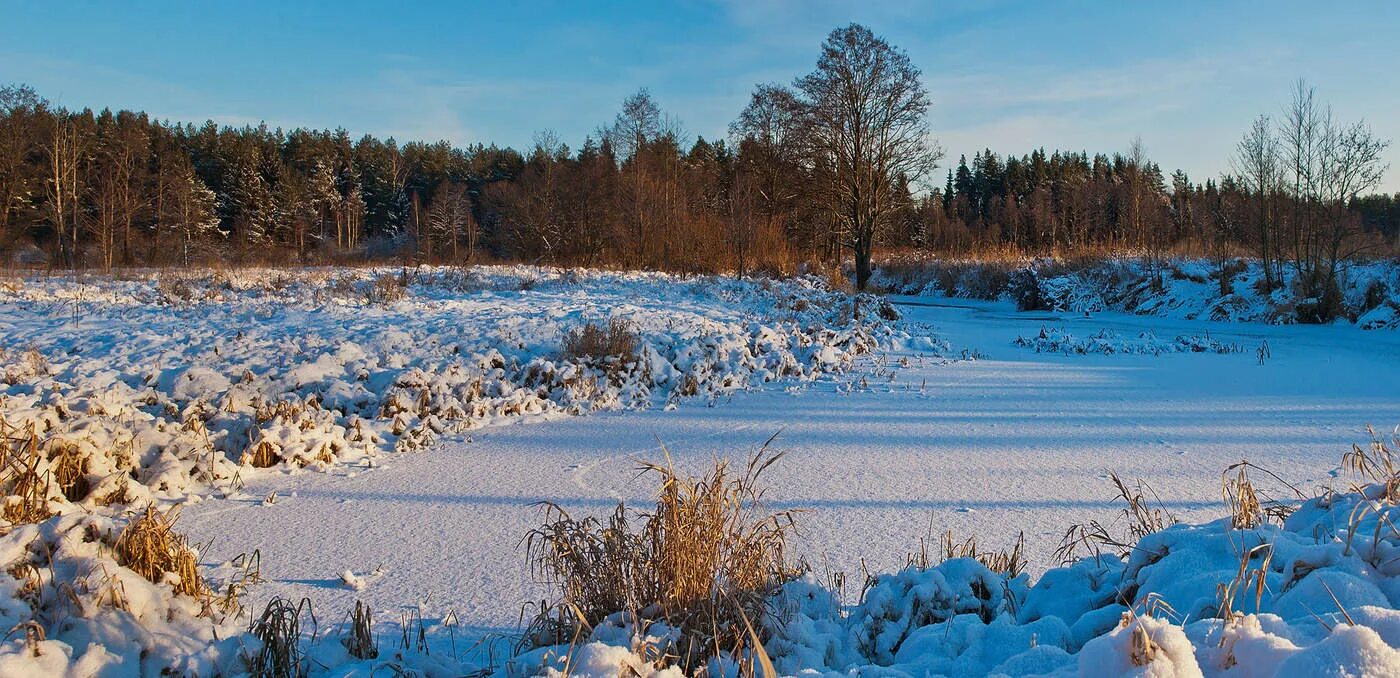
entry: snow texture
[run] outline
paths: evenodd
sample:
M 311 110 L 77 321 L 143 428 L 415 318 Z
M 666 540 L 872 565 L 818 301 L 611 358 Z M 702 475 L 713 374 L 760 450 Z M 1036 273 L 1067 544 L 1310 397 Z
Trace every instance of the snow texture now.
M 0 623 L 12 630 L 0 648 L 0 676 L 240 675 L 261 645 L 242 616 L 220 613 L 174 591 L 175 581 L 149 582 L 113 559 L 114 537 L 146 501 L 182 506 L 181 528 L 202 541 L 202 570 L 218 591 L 243 576 L 237 554 L 260 549 L 266 583 L 250 585 L 251 614 L 271 595 L 313 598 L 319 634 L 303 628 L 304 666 L 314 675 L 679 675 L 652 661 L 676 631 L 616 614 L 573 647 L 536 648 L 512 657 L 507 639 L 521 603 L 549 595 L 529 582 L 515 545 L 544 497 L 585 512 L 642 504 L 652 488 L 636 480 L 635 459 L 657 454 L 657 438 L 671 443 L 680 468 L 701 468 L 713 454 L 739 454 L 780 428 L 792 455 L 772 476 L 775 506 L 808 509 L 800 549 L 854 574 L 858 557 L 888 568 L 855 600 L 811 575 L 784 585 L 764 626 L 767 651 L 781 675 L 905 675 L 1380 676 L 1400 674 L 1400 531 L 1391 487 L 1349 484 L 1335 460 L 1363 423 L 1399 420 L 1397 342 L 1348 327 L 1208 326 L 1199 314 L 1163 320 L 1070 308 L 1059 315 L 1013 313 L 1008 304 L 928 297 L 899 300 L 903 322 L 807 280 L 751 281 L 517 268 L 259 271 L 193 276 L 25 280 L 0 290 L 0 342 L 6 349 L 0 411 L 11 436 L 32 429 L 45 443 L 42 472 L 77 459 L 84 482 L 49 488 L 47 521 L 7 527 L 0 539 Z M 1046 569 L 1047 552 L 1070 522 L 1112 514 L 1097 469 L 1108 466 L 1149 478 L 1181 522 L 1149 535 L 1126 555 L 1105 552 Z M 1283 519 L 1239 530 L 1220 516 L 1219 470 L 1244 454 L 1308 488 L 1331 485 Z M 963 557 L 924 567 L 900 567 L 899 553 L 934 519 L 962 534 L 1026 530 L 1031 569 L 1013 578 Z M 633 360 L 562 356 L 561 336 L 587 321 L 605 324 L 618 316 L 637 329 Z M 374 603 L 379 657 L 362 661 L 348 654 L 343 611 L 360 598 Z M 1110 337 L 1113 350 L 1036 353 L 1011 346 L 1016 337 L 1050 321 L 1045 338 Z M 1250 354 L 1160 348 L 1158 336 L 1205 337 L 1223 346 L 1244 345 Z M 1224 615 L 1219 593 L 1243 568 L 1267 584 L 1236 596 Z M 978 359 L 960 361 L 924 322 Z M 734 675 L 734 663 L 715 661 L 710 673 Z M 1266 362 L 1251 349 L 1262 340 L 1274 347 Z

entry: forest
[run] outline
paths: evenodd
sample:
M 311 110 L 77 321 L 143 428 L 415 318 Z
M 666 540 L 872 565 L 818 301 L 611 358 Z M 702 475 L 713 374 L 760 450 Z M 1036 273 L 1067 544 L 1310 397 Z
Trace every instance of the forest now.
M 1022 155 L 984 151 L 946 163 L 925 118 L 932 103 L 907 55 L 859 25 L 833 31 L 813 72 L 785 85 L 759 84 L 722 139 L 692 138 L 645 88 L 623 101 L 619 114 L 573 149 L 551 131 L 536 133 L 532 149 L 352 136 L 346 129 L 272 129 L 265 125 L 237 127 L 159 120 L 141 111 L 67 110 L 20 83 L 0 88 L 0 250 L 11 265 L 99 268 L 209 264 L 303 264 L 384 261 L 461 263 L 487 260 L 654 269 L 679 272 L 790 273 L 806 265 L 830 266 L 853 257 L 857 284 L 863 288 L 875 248 L 963 256 L 991 253 L 1023 256 L 1127 253 L 1255 256 L 1276 270 L 1288 263 L 1323 285 L 1338 261 L 1357 256 L 1394 254 L 1400 239 L 1400 195 L 1374 194 L 1385 168 L 1380 154 L 1388 146 L 1361 123 L 1342 125 L 1302 81 L 1277 122 L 1262 115 L 1234 149 L 1220 149 L 1232 171 L 1203 180 L 1159 168 L 1136 139 L 1114 154 L 1038 149 Z

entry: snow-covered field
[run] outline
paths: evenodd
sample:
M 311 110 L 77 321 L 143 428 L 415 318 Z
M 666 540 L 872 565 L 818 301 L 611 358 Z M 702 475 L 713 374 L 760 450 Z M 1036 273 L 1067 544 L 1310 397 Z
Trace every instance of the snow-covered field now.
M 1299 510 L 1286 525 L 1228 530 L 1219 476 L 1225 467 L 1246 458 L 1311 494 L 1326 485 L 1345 493 L 1353 476 L 1339 469 L 1340 454 L 1367 440 L 1367 423 L 1388 432 L 1400 419 L 1400 336 L 1349 326 L 1281 326 L 1095 312 L 1017 313 L 1011 303 L 924 296 L 898 298 L 899 323 L 805 281 L 744 283 L 652 275 L 480 269 L 423 271 L 399 292 L 373 281 L 399 271 L 240 272 L 225 279 L 27 280 L 0 292 L 0 344 L 8 349 L 1 415 L 12 428 L 37 420 L 43 433 L 79 441 L 88 492 L 75 500 L 54 487 L 51 506 L 65 515 L 0 536 L 6 563 L 52 551 L 53 579 L 84 580 L 77 613 L 40 583 L 38 604 L 26 603 L 23 571 L 0 578 L 6 628 L 38 614 L 51 640 L 28 641 L 23 626 L 6 642 L 0 674 L 66 670 L 81 675 L 169 663 L 187 673 L 231 675 L 245 669 L 239 654 L 257 654 L 246 617 L 212 615 L 121 568 L 102 544 L 128 519 L 102 501 L 120 484 L 132 509 L 148 497 L 183 504 L 177 528 L 202 544 L 203 569 L 221 585 L 238 578 L 237 555 L 258 551 L 263 582 L 249 585 L 244 602 L 255 617 L 269 598 L 309 599 L 322 628 L 310 651 L 313 673 L 339 675 L 393 664 L 429 675 L 457 675 L 483 667 L 529 673 L 529 662 L 503 663 L 524 604 L 555 597 L 525 566 L 522 536 L 540 522 L 543 499 L 580 513 L 605 514 L 620 500 L 645 507 L 655 488 L 636 473 L 638 460 L 659 460 L 663 443 L 681 470 L 700 471 L 717 455 L 741 458 L 775 433 L 787 456 L 765 476 L 770 506 L 803 510 L 794 550 L 822 573 L 844 571 L 850 583 L 839 601 L 807 581 L 788 585 L 789 623 L 775 627 L 769 649 L 782 674 L 890 664 L 908 674 L 1126 673 L 1144 635 L 1161 675 L 1305 675 L 1338 661 L 1367 676 L 1400 667 L 1400 532 L 1364 510 L 1352 545 L 1339 541 L 1356 512 L 1356 495 Z M 1109 471 L 1150 484 L 1157 505 L 1189 524 L 1151 535 L 1124 564 L 1110 557 L 1059 570 L 1052 555 L 1069 525 L 1095 520 L 1122 530 Z M 1000 548 L 1024 531 L 1027 576 L 1009 582 L 968 560 L 899 574 L 909 556 L 947 531 Z M 1274 543 L 1259 614 L 1227 627 L 1210 617 L 1218 584 L 1235 578 L 1243 549 Z M 622 365 L 562 357 L 560 339 L 570 328 L 618 316 L 635 323 L 642 358 Z M 337 640 L 355 600 L 370 604 L 380 631 L 380 660 L 354 663 Z M 572 671 L 617 671 L 631 651 L 600 642 L 583 646 Z M 1145 601 L 1122 630 L 1120 592 L 1130 603 L 1158 593 L 1176 612 L 1154 620 Z M 113 578 L 124 581 L 129 613 L 99 603 Z M 421 618 L 423 643 L 400 648 L 400 620 Z M 1016 339 L 1044 336 L 1062 346 L 1110 346 L 1110 350 L 1041 350 Z M 857 603 L 865 571 L 886 575 Z M 1256 612 L 1253 591 L 1238 595 L 1233 609 Z

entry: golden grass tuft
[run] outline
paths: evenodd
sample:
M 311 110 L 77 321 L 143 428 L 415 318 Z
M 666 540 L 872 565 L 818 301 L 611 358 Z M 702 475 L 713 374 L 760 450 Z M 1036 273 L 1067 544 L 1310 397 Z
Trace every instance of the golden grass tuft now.
M 1161 500 L 1148 485 L 1139 479 L 1131 486 L 1116 473 L 1110 471 L 1109 476 L 1117 491 L 1116 498 L 1122 500 L 1124 507 L 1119 513 L 1127 527 L 1123 533 L 1115 534 L 1097 520 L 1070 526 L 1061 539 L 1061 543 L 1052 556 L 1064 564 L 1076 561 L 1082 551 L 1098 557 L 1106 546 L 1121 556 L 1126 556 L 1142 538 L 1177 523 L 1176 517 L 1160 507 Z
M 684 477 L 676 471 L 667 452 L 665 464 L 645 463 L 641 471 L 661 480 L 654 510 L 645 514 L 639 530 L 630 529 L 622 504 L 605 522 L 593 518 L 575 519 L 557 505 L 545 503 L 545 524 L 526 535 L 527 555 L 535 575 L 559 587 L 559 604 L 544 606 L 527 636 L 530 643 L 549 644 L 575 641 L 608 615 L 623 611 L 638 620 L 663 621 L 681 630 L 681 639 L 673 651 L 677 663 L 687 672 L 702 665 L 708 658 L 726 653 L 742 661 L 757 652 L 759 644 L 750 622 L 769 614 L 768 601 L 779 585 L 799 573 L 785 561 L 786 542 L 794 526 L 792 511 L 767 512 L 763 507 L 759 479 L 784 454 L 768 452 L 772 438 L 739 471 L 720 459 L 702 477 Z
M 1272 519 L 1280 525 L 1295 510 L 1296 506 L 1271 497 L 1250 478 L 1249 471 L 1254 470 L 1273 478 L 1276 482 L 1288 488 L 1298 500 L 1306 499 L 1305 495 L 1296 487 L 1264 468 L 1245 460 L 1231 465 L 1224 470 L 1221 477 L 1222 495 L 1230 512 L 1232 527 L 1236 529 L 1252 529 Z
M 1024 553 L 1025 538 L 1022 530 L 1011 548 L 1003 550 L 987 549 L 981 548 L 975 535 L 969 537 L 961 542 L 956 542 L 951 530 L 944 533 L 942 541 L 944 559 L 949 560 L 957 558 L 973 558 L 992 571 L 1014 579 L 1024 571 L 1027 562 Z
M 282 461 L 282 457 L 277 452 L 277 446 L 267 440 L 263 440 L 256 443 L 242 456 L 241 463 L 249 464 L 256 468 L 268 468 L 276 465 Z
M 147 506 L 143 514 L 128 523 L 116 540 L 114 548 L 118 563 L 136 572 L 153 583 L 163 583 L 171 574 L 178 580 L 174 582 L 174 592 L 203 599 L 210 590 L 199 573 L 196 553 L 183 536 L 174 531 L 173 527 L 178 515 L 177 509 L 164 514 L 153 506 Z
M 86 474 L 87 462 L 78 445 L 68 441 L 53 441 L 48 447 L 47 454 L 51 473 L 60 490 L 69 501 L 76 502 L 80 501 L 88 495 L 91 488 Z
M 624 362 L 635 356 L 640 342 L 637 332 L 632 323 L 622 318 L 614 317 L 604 326 L 592 322 L 588 322 L 567 332 L 563 339 L 563 353 L 565 357 L 574 359 L 604 361 L 612 357 Z
M 1400 462 L 1397 458 L 1396 450 L 1400 450 L 1400 428 L 1392 434 L 1389 443 L 1368 426 L 1367 430 L 1373 441 L 1365 448 L 1354 444 L 1352 451 L 1343 455 L 1342 460 L 1343 468 L 1359 476 L 1381 485 L 1385 488 L 1385 500 L 1392 504 L 1400 503 Z
M 1259 610 L 1266 585 L 1265 577 L 1270 570 L 1273 554 L 1273 544 L 1263 543 L 1242 552 L 1238 569 L 1232 581 L 1217 584 L 1217 598 L 1219 602 L 1218 618 L 1233 621 L 1237 612 L 1237 602 L 1240 592 L 1253 591 L 1255 610 Z M 1256 555 L 1261 555 L 1258 567 L 1250 565 Z
M 361 660 L 375 659 L 379 654 L 376 641 L 372 633 L 373 624 L 370 607 L 356 600 L 355 607 L 349 614 L 349 632 L 341 641 L 351 656 Z
M 52 475 L 46 470 L 41 470 L 43 459 L 37 434 L 31 428 L 27 435 L 19 436 L 7 431 L 0 438 L 0 488 L 5 494 L 3 507 L 0 511 L 0 516 L 14 524 L 38 523 L 52 516 L 48 501 L 52 487 Z

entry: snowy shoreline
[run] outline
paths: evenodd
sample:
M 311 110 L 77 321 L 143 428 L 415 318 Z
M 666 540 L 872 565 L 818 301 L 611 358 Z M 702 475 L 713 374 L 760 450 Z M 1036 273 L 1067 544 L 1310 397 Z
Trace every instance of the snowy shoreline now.
M 1094 313 L 1108 310 L 1166 318 L 1228 322 L 1298 323 L 1301 310 L 1318 300 L 1298 297 L 1295 271 L 1284 265 L 1279 287 L 1266 294 L 1260 292 L 1264 272 L 1257 260 L 1237 259 L 1215 260 L 1187 258 L 1153 259 L 1124 257 L 1070 262 L 1045 259 L 994 261 L 923 259 L 892 260 L 878 267 L 870 286 L 894 294 L 1013 300 L 1023 309 L 1078 313 Z M 1342 317 L 1334 322 L 1354 324 L 1363 329 L 1400 329 L 1400 263 L 1390 260 L 1343 262 L 1339 276 Z

